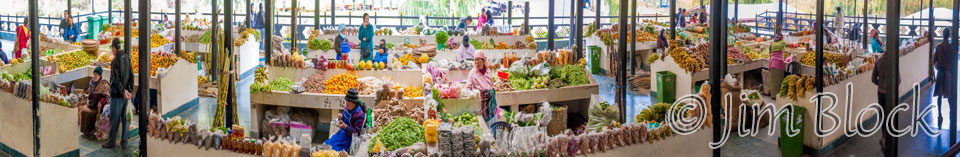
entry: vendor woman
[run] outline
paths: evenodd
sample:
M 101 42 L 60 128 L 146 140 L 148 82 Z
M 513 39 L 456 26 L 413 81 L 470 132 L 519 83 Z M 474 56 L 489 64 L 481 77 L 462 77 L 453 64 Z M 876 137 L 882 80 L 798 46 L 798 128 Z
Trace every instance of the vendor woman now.
M 765 83 L 769 88 L 770 95 L 774 95 L 779 92 L 780 86 L 784 76 L 786 66 L 784 62 L 784 53 L 786 44 L 783 40 L 783 36 L 778 34 L 774 41 L 771 45 L 770 50 L 769 63 L 770 79 Z
M 486 57 L 484 51 L 477 51 L 474 55 L 474 63 L 475 67 L 469 72 L 468 77 L 469 81 L 468 88 L 478 90 L 481 92 L 481 111 L 485 121 L 495 118 L 495 112 L 497 108 L 495 97 L 493 75 L 494 71 L 488 68 L 486 64 Z
M 98 115 L 104 105 L 108 104 L 110 96 L 109 94 L 110 90 L 109 82 L 102 79 L 103 68 L 98 66 L 94 71 L 88 87 L 88 102 L 86 106 L 79 107 L 80 113 L 81 132 L 84 137 L 93 139 L 96 134 L 95 123 L 98 117 Z
M 352 142 L 353 136 L 360 136 L 366 121 L 366 117 L 365 112 L 366 108 L 359 99 L 357 90 L 351 87 L 345 95 L 346 106 L 343 112 L 338 117 L 339 122 L 337 126 L 341 129 L 324 143 L 330 145 L 332 150 L 339 151 L 347 151 L 350 147 Z

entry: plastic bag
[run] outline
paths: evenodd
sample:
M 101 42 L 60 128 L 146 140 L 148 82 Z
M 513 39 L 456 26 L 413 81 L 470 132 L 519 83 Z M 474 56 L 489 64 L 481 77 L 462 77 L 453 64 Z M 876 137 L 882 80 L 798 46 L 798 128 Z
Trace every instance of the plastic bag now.
M 530 75 L 545 76 L 549 76 L 551 68 L 545 63 L 541 63 L 531 68 L 529 72 L 530 72 Z
M 589 116 L 587 124 L 587 130 L 603 130 L 603 128 L 607 126 L 612 122 L 619 120 L 619 111 L 616 104 L 612 104 L 606 107 L 602 106 L 598 96 L 594 94 L 591 98 L 590 109 L 589 107 L 588 114 Z

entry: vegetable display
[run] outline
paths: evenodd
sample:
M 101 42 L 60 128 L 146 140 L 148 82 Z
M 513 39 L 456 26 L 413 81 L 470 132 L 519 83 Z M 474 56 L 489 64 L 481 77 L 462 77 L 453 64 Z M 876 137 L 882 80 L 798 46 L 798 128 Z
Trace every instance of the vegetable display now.
M 568 85 L 573 86 L 577 85 L 590 84 L 589 79 L 586 70 L 584 66 L 575 65 L 571 65 L 563 65 L 559 68 L 550 72 L 554 72 L 553 76 L 561 80 Z
M 311 40 L 308 43 L 308 48 L 312 49 L 313 50 L 320 50 L 321 46 L 320 47 L 321 43 L 321 39 L 317 39 L 315 38 Z
M 313 74 L 308 78 L 304 84 L 305 89 L 306 87 L 306 92 L 313 93 L 322 93 L 324 85 L 323 84 L 323 75 L 319 73 L 315 74 Z
M 291 91 L 291 87 L 293 84 L 293 82 L 286 78 L 280 77 L 270 81 L 270 86 L 272 90 L 277 91 Z
M 178 57 L 173 54 L 162 52 L 155 52 L 151 53 L 150 62 L 150 70 L 151 76 L 156 76 L 156 73 L 159 68 L 167 68 L 176 63 Z M 139 52 L 134 50 L 131 54 L 131 62 L 134 74 L 139 72 Z
M 380 141 L 387 150 L 391 151 L 411 145 L 417 142 L 425 142 L 424 128 L 415 121 L 409 118 L 405 117 L 401 117 L 394 120 L 380 130 L 377 135 L 372 138 L 371 141 Z M 368 148 L 373 148 L 376 143 L 372 142 Z

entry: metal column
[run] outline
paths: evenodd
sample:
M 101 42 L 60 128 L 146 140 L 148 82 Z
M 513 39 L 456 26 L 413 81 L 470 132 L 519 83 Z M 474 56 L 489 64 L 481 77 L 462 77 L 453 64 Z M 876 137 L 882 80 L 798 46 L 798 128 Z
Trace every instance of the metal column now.
M 711 53 L 710 66 L 710 75 L 709 80 L 711 88 L 711 94 L 716 96 L 711 97 L 711 103 L 712 121 L 716 122 L 720 122 L 721 106 L 722 101 L 721 84 L 723 75 L 721 68 L 726 65 L 726 48 L 725 50 L 726 43 L 720 43 L 724 38 L 726 32 L 722 31 L 723 29 L 710 31 L 710 49 Z M 725 28 L 725 18 L 722 13 L 724 6 L 722 5 L 710 5 L 710 26 L 719 26 L 719 28 Z M 713 127 L 713 141 L 715 142 L 720 141 L 722 132 L 721 131 L 721 127 Z M 719 157 L 721 152 L 721 148 L 713 149 L 713 156 Z M 711 0 L 711 4 L 723 4 L 723 0 Z
M 67 13 L 72 15 L 73 14 L 72 9 L 72 0 L 66 0 L 67 4 Z M 66 18 L 65 16 L 64 18 Z
M 774 36 L 779 35 L 781 35 L 782 31 L 783 12 L 783 6 L 784 0 L 780 0 L 778 3 L 778 8 L 776 16 L 777 19 L 776 19 L 774 31 Z M 822 25 L 822 21 L 819 23 L 817 23 Z
M 38 14 L 38 0 L 29 0 L 28 19 L 30 36 L 31 74 L 31 88 L 33 92 L 31 92 L 32 102 L 32 109 L 33 131 L 33 152 L 34 156 L 39 156 L 40 144 L 39 130 L 40 128 L 39 110 L 40 100 L 38 99 L 40 96 L 38 91 L 40 91 L 40 81 L 41 74 L 39 70 L 41 66 L 38 61 L 40 57 L 39 42 L 40 38 Z
M 670 33 L 669 31 L 670 40 L 674 40 L 676 36 L 676 32 L 677 20 L 678 17 L 676 16 L 678 15 L 676 5 L 676 0 L 670 0 L 670 13 L 669 11 L 670 19 Z
M 869 29 L 869 24 L 868 22 L 869 16 L 868 12 L 869 0 L 864 0 L 863 18 L 863 41 L 862 45 L 864 49 L 867 49 L 869 44 L 871 40 L 869 39 L 871 38 L 869 35 L 870 30 Z
M 219 56 L 217 55 L 218 39 L 220 35 L 219 28 L 220 23 L 219 18 L 218 6 L 217 1 L 213 0 L 215 1 L 211 1 L 212 12 L 211 17 L 212 15 L 212 30 L 211 41 L 210 45 L 211 49 L 210 51 L 212 63 L 209 67 L 214 71 L 218 71 L 218 62 Z M 216 74 L 211 74 L 211 80 L 218 80 L 218 75 Z
M 928 0 L 928 8 L 929 13 L 928 26 L 929 28 L 927 29 L 928 41 L 930 41 L 930 45 L 928 51 L 929 56 L 928 61 L 928 75 L 933 77 L 934 73 L 934 66 L 933 57 L 934 49 L 937 45 L 934 39 L 936 27 L 934 25 L 935 22 L 933 12 L 934 11 L 933 2 L 935 0 Z M 940 119 L 942 119 L 943 115 L 942 114 L 938 114 Z M 942 109 L 942 105 L 937 105 L 941 107 Z M 939 127 L 940 123 L 938 123 Z
M 816 11 L 815 15 L 817 26 L 814 26 L 815 30 L 815 65 L 815 87 L 817 93 L 822 93 L 823 89 L 823 71 L 824 31 L 825 28 L 822 26 L 826 26 L 824 23 L 824 0 L 816 0 Z M 817 101 L 817 105 L 822 105 L 822 98 L 818 96 Z M 816 116 L 821 116 L 821 113 L 817 112 Z M 780 14 L 778 18 L 783 17 Z M 781 23 L 779 19 L 777 23 Z
M 232 36 L 233 28 L 233 22 L 234 20 L 233 15 L 234 8 L 233 4 L 233 0 L 224 0 L 224 38 L 223 45 L 226 56 L 221 57 L 229 62 L 228 67 L 222 67 L 228 69 L 229 73 L 234 73 L 236 61 L 234 55 L 235 55 L 234 46 L 234 37 Z M 224 120 L 225 127 L 229 127 L 235 124 L 236 110 L 235 112 L 236 104 L 232 101 L 228 100 L 226 104 Z M 227 86 L 231 88 L 227 90 L 227 98 L 235 98 L 236 93 L 234 83 Z M 229 76 L 227 79 L 234 79 L 234 75 L 226 75 Z
M 321 26 L 320 28 L 320 7 L 319 0 L 315 0 L 315 11 L 314 29 L 316 30 L 320 30 Z
M 595 18 L 596 28 L 601 28 L 601 9 L 602 3 L 599 1 L 601 0 L 597 0 L 595 1 L 596 5 Z
M 555 4 L 555 0 L 548 0 L 548 16 L 547 41 L 547 49 L 549 50 L 553 50 L 555 49 L 554 44 L 556 33 L 554 18 L 555 18 L 554 12 Z
M 252 26 L 251 21 L 251 17 L 255 17 L 256 14 L 252 14 L 251 15 L 252 11 L 251 9 L 255 9 L 251 6 L 254 5 L 249 1 L 251 0 L 245 0 L 245 5 L 246 9 L 245 11 L 246 16 L 244 25 L 245 25 L 249 28 L 253 27 Z
M 523 26 L 522 31 L 523 29 L 523 34 L 530 34 L 530 30 L 529 17 L 530 10 L 529 1 L 525 1 L 527 2 L 524 2 L 524 11 Z
M 300 32 L 298 28 L 298 18 L 299 20 L 298 14 L 299 16 L 298 9 L 299 11 L 298 6 L 297 0 L 292 0 L 291 3 L 292 1 L 291 9 L 292 7 L 291 14 L 291 54 L 296 53 L 300 53 L 296 50 L 298 49 L 297 44 L 297 40 L 300 34 Z
M 335 1 L 337 0 L 331 0 L 331 23 L 329 23 L 333 26 L 335 26 L 337 25 L 335 21 L 336 17 L 336 11 L 337 9 Z M 402 18 L 401 20 L 401 26 L 402 24 Z M 401 15 L 402 17 L 402 12 Z
M 507 25 L 512 27 L 512 22 L 513 2 L 512 0 L 507 2 L 507 19 L 506 21 Z
M 273 16 L 275 10 L 274 5 L 274 0 L 264 0 L 264 4 L 266 9 L 263 10 L 267 20 L 264 20 L 265 24 L 264 31 L 262 37 L 264 44 L 264 52 L 265 60 L 264 65 L 270 65 L 272 59 L 273 45 L 275 43 L 272 43 L 274 34 L 274 23 Z
M 108 23 L 112 23 L 113 22 L 112 18 L 113 12 L 112 1 L 114 0 L 107 0 L 108 2 Z M 179 5 L 179 2 L 178 3 Z
M 149 63 L 151 59 L 149 51 L 151 48 L 149 35 L 151 35 L 150 12 L 150 0 L 139 0 L 139 10 L 138 12 L 139 16 L 138 20 L 139 34 L 140 37 L 138 41 L 140 49 L 138 61 L 140 63 Z M 135 105 L 140 105 L 138 113 L 139 120 L 138 124 L 141 126 L 145 126 L 145 124 L 149 124 L 148 114 L 150 113 L 150 83 L 150 77 L 139 77 L 138 79 L 139 85 L 137 97 L 141 100 L 139 104 L 133 104 Z M 147 139 L 141 138 L 139 149 L 139 156 L 147 156 Z M 145 69 L 150 69 L 150 64 L 139 64 L 139 76 L 150 76 L 150 71 Z M 147 137 L 147 130 L 142 128 L 139 132 L 139 137 L 143 137 Z M 125 43 L 134 42 L 132 41 L 125 41 Z M 130 50 L 127 54 L 132 54 Z M 130 138 L 128 137 L 120 137 L 123 138 Z
M 957 29 L 960 28 L 960 12 L 954 11 L 952 14 L 952 20 L 951 31 L 953 38 L 951 38 L 950 44 L 956 48 L 958 41 L 958 34 L 960 34 L 960 31 Z M 956 99 L 957 99 L 956 95 L 952 95 L 947 99 L 951 100 L 955 100 L 952 102 L 948 102 L 952 108 L 950 110 L 950 120 L 957 120 L 957 108 Z M 957 123 L 951 121 L 950 127 L 950 131 L 949 136 L 950 134 L 948 145 L 952 146 L 952 145 L 956 143 Z M 953 8 L 960 8 L 960 0 L 953 0 Z M 956 67 L 957 65 L 956 60 L 951 60 L 952 64 L 951 66 Z M 950 80 L 952 84 L 956 85 L 958 81 L 954 80 Z M 952 89 L 955 94 L 957 89 Z M 957 56 L 957 54 L 953 54 L 953 58 Z M 953 73 L 957 73 L 955 70 Z
M 900 20 L 900 0 L 887 0 L 887 13 L 886 28 L 887 40 L 884 44 L 886 48 L 883 59 L 885 60 L 885 65 L 876 69 L 886 73 L 891 73 L 899 78 L 899 47 L 896 45 L 899 45 L 900 33 L 899 34 Z M 885 90 L 894 92 L 891 92 L 886 95 L 886 104 L 882 104 L 886 113 L 890 113 L 896 104 L 898 104 L 899 94 L 895 94 L 899 91 L 898 83 L 899 85 L 898 79 L 887 79 L 885 82 L 880 83 L 886 86 Z M 884 134 L 885 144 L 884 156 L 898 156 L 898 138 L 894 137 L 889 134 Z M 892 122 L 894 128 L 899 128 L 899 115 L 887 120 Z M 891 71 L 884 71 L 879 68 L 892 69 Z
M 181 40 L 181 0 L 176 0 L 175 9 L 175 26 L 174 31 L 175 35 L 174 48 L 174 53 L 178 55 L 179 56 L 181 52 L 182 41 Z
M 630 57 L 630 69 L 631 75 L 636 74 L 636 70 L 638 63 L 637 64 L 636 53 L 636 44 L 637 40 L 636 36 L 637 32 L 636 33 L 637 19 L 637 1 L 635 0 L 630 0 L 632 1 L 630 4 L 631 9 L 629 13 L 630 15 L 630 21 L 633 23 L 630 25 L 630 32 L 632 32 L 632 34 L 630 38 L 633 39 L 630 43 L 630 49 L 629 47 Z M 642 66 L 642 63 L 639 64 Z
M 734 0 L 734 9 L 733 24 L 735 24 L 735 25 L 739 23 L 738 18 L 739 18 L 738 14 L 739 16 L 739 0 Z M 735 26 L 734 28 L 736 28 Z
M 618 69 L 616 73 L 616 103 L 620 111 L 624 111 L 625 111 L 626 101 L 626 82 L 627 52 L 627 42 L 627 38 L 626 34 L 628 29 L 624 28 L 620 28 L 618 33 L 622 35 L 620 35 L 618 41 L 618 59 L 620 64 L 618 64 Z M 618 19 L 621 27 L 625 27 L 629 17 L 627 14 L 629 6 L 623 6 L 619 8 L 619 14 Z M 625 124 L 625 113 L 623 112 L 618 113 L 620 118 L 618 121 Z M 620 0 L 620 4 L 627 4 L 630 2 L 627 0 Z
M 575 54 L 573 58 L 578 60 L 578 59 L 582 58 L 584 47 L 583 34 L 584 36 L 583 29 L 583 20 L 585 15 L 584 12 L 585 0 L 576 0 L 577 2 L 577 7 L 576 11 L 578 16 L 577 15 L 576 22 L 576 27 L 575 29 L 577 33 L 575 34 L 576 42 L 576 46 L 574 50 Z

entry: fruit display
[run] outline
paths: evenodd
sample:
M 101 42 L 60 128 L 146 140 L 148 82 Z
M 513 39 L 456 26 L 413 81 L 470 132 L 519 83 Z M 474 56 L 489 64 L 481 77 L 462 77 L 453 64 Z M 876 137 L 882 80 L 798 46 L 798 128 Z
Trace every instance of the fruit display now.
M 838 65 L 845 64 L 840 62 L 841 55 L 839 54 L 832 53 L 828 52 L 824 52 L 823 55 L 825 63 L 825 65 L 836 64 L 834 65 Z M 816 64 L 816 53 L 814 52 L 808 52 L 803 55 L 801 59 L 801 63 L 804 65 L 811 66 L 815 66 Z
M 251 93 L 269 92 L 273 91 L 272 90 L 268 83 L 268 73 L 264 67 L 257 67 L 255 70 L 255 82 L 251 85 L 250 89 Z
M 423 96 L 422 91 L 423 93 L 422 87 L 418 86 L 414 86 L 416 87 L 404 87 L 403 89 L 405 98 L 414 98 Z
M 769 59 L 770 54 L 769 49 L 762 49 L 759 51 L 757 51 L 751 47 L 747 46 L 743 46 L 745 47 L 741 47 L 741 50 L 745 53 L 743 54 L 747 55 L 750 60 L 765 59 Z
M 425 142 L 424 128 L 412 119 L 405 117 L 401 117 L 394 120 L 380 130 L 370 141 L 380 141 L 383 145 L 388 151 L 392 151 L 404 147 L 409 146 L 417 142 Z M 373 148 L 376 143 L 371 143 L 368 148 Z
M 672 56 L 674 60 L 680 67 L 689 72 L 693 72 L 700 71 L 707 67 L 706 62 L 705 56 L 702 60 L 687 51 L 686 49 L 681 47 L 674 46 L 680 44 L 676 40 L 671 43 L 671 51 L 670 55 Z M 698 49 L 691 48 L 691 50 L 700 51 L 706 51 L 705 48 L 696 48 Z
M 813 91 L 814 89 L 815 78 L 807 75 L 800 76 L 794 75 L 790 75 L 785 78 L 781 85 L 779 95 L 782 97 L 786 97 L 791 99 L 796 100 L 803 97 L 806 91 Z
M 171 42 L 158 33 L 153 33 L 150 38 L 150 46 L 153 47 L 159 47 L 167 44 Z
M 346 73 L 348 74 L 341 74 L 335 75 L 324 82 L 325 87 L 323 93 L 330 94 L 344 94 L 351 88 L 356 88 L 359 84 L 355 75 Z
M 165 69 L 176 63 L 178 57 L 173 54 L 166 52 L 152 52 L 150 59 L 150 70 L 151 76 L 157 76 L 157 70 L 161 68 Z M 134 73 L 138 73 L 139 67 L 139 58 L 138 51 L 133 51 L 131 54 L 131 62 Z
M 660 59 L 660 57 L 658 53 L 653 53 L 648 57 L 647 62 L 647 64 L 651 64 L 655 62 L 656 60 Z
M 56 56 L 51 56 L 47 58 L 49 61 L 58 63 L 59 65 L 58 70 L 61 72 L 65 72 L 89 65 L 89 64 L 97 58 L 93 55 L 84 51 L 76 51 Z
M 641 111 L 635 118 L 635 122 L 659 123 L 663 123 L 666 116 L 666 112 L 667 112 L 670 106 L 670 104 L 664 103 L 659 103 L 649 106 Z
M 374 31 L 374 35 L 379 36 L 386 36 L 393 35 L 393 29 L 385 27 L 385 28 L 378 29 Z
M 180 58 L 181 58 L 188 62 L 193 63 L 197 63 L 197 52 L 188 51 L 184 51 L 180 53 Z

